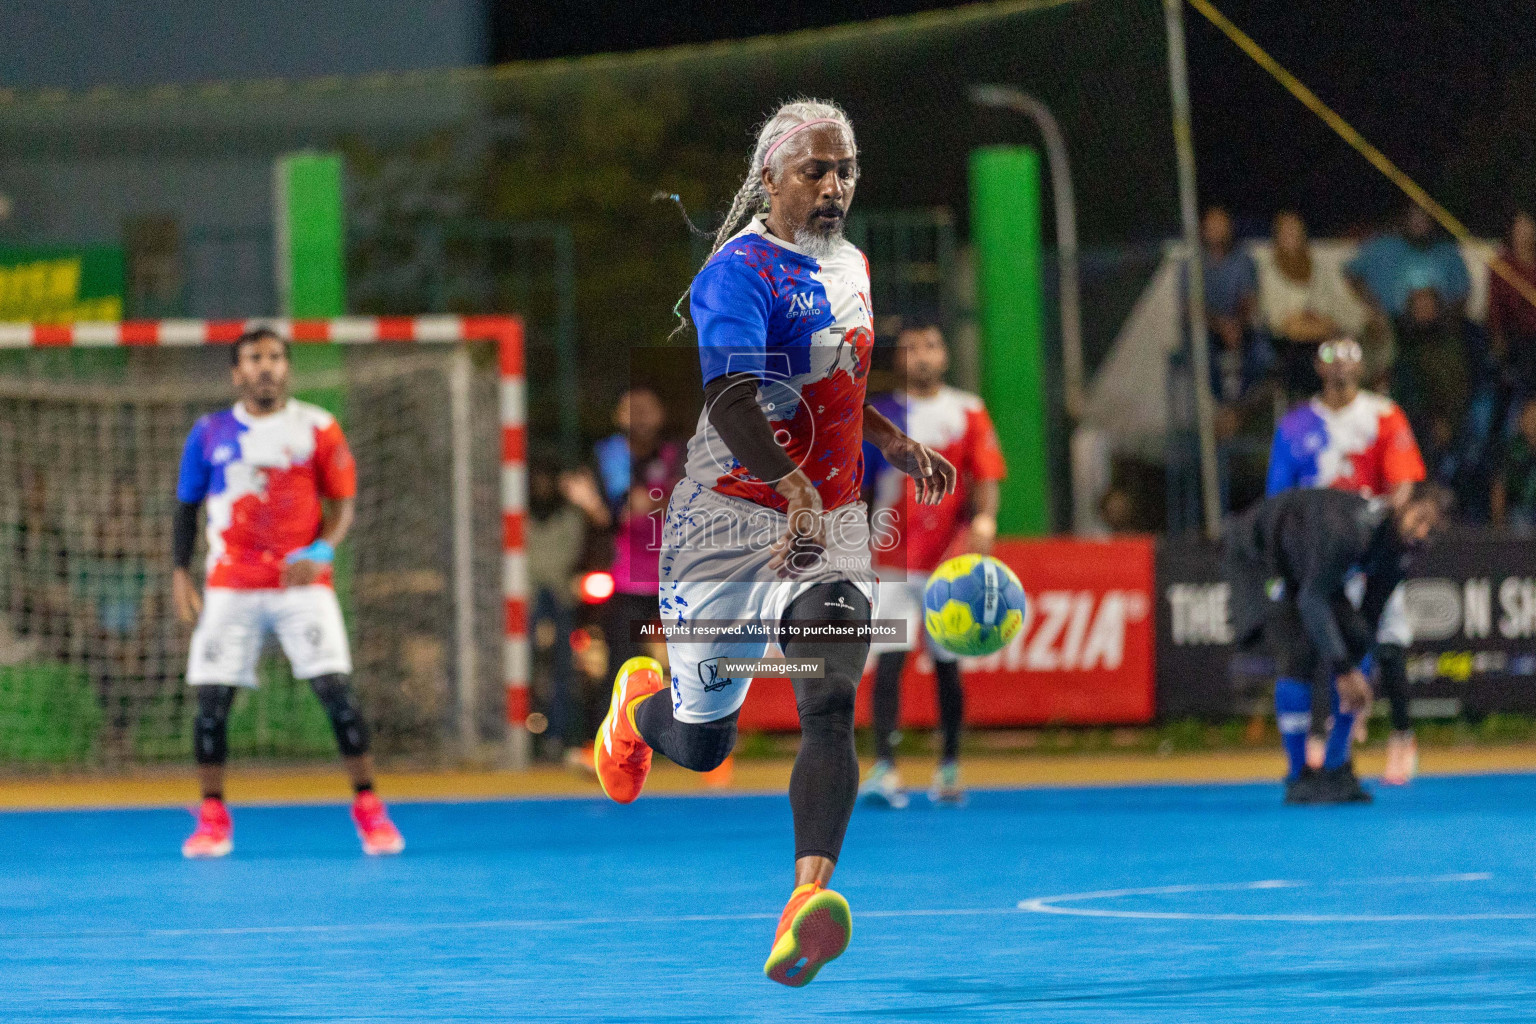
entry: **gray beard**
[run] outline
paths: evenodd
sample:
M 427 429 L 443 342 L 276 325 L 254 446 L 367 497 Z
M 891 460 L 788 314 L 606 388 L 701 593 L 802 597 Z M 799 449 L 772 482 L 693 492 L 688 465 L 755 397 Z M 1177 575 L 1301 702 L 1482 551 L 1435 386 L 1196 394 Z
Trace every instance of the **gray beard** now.
M 822 234 L 813 230 L 808 225 L 798 228 L 793 239 L 794 243 L 808 255 L 819 260 L 828 258 L 836 252 L 843 240 L 843 230 L 841 224 L 829 234 Z

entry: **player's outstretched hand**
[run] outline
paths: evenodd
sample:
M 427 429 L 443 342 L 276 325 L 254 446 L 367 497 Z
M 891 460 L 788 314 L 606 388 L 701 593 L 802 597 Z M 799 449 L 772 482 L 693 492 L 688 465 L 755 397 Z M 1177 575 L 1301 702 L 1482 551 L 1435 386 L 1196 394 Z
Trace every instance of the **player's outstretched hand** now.
M 914 479 L 918 504 L 935 505 L 955 491 L 958 481 L 958 474 L 954 466 L 938 452 L 902 434 L 891 442 L 884 454 L 890 463 Z
M 201 596 L 189 571 L 182 568 L 176 568 L 173 572 L 173 599 L 179 619 L 185 624 L 195 624 L 201 614 L 202 606 Z
M 1365 711 L 1371 706 L 1373 695 L 1369 681 L 1359 669 L 1355 668 L 1338 676 L 1337 683 L 1340 710 L 1347 714 L 1358 714 Z
M 825 539 L 822 502 L 819 493 L 804 472 L 798 469 L 775 484 L 775 488 L 786 500 L 787 529 L 774 545 L 768 566 L 780 579 L 790 579 L 818 567 L 824 557 Z

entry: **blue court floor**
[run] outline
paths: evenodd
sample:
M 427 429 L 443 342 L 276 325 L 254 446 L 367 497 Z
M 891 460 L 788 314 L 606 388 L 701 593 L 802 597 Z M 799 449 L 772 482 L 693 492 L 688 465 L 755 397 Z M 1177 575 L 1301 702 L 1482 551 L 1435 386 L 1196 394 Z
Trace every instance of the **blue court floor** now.
M 9 1022 L 610 1021 L 614 1022 L 879 1021 L 1186 1022 L 1492 1022 L 1536 1019 L 1536 776 L 1424 779 L 1368 808 L 1281 808 L 1277 786 L 1154 787 L 974 793 L 969 808 L 856 812 L 837 882 L 855 910 L 852 948 L 805 990 L 779 989 L 759 973 L 789 881 L 790 817 L 784 797 L 650 798 L 625 809 L 594 800 L 398 805 L 394 813 L 410 845 L 398 860 L 364 859 L 343 807 L 236 808 L 236 853 L 224 862 L 185 863 L 177 850 L 192 820 L 182 811 L 0 813 L 0 1019 Z

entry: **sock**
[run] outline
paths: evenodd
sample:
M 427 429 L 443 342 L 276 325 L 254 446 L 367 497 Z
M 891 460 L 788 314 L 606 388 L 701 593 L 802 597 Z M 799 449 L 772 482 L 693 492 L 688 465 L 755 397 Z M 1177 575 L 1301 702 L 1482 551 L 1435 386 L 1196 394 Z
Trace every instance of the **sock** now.
M 876 754 L 878 759 L 889 762 L 894 758 L 893 739 L 898 727 L 900 696 L 900 679 L 907 657 L 907 652 L 896 651 L 881 653 L 877 659 L 872 700 L 872 716 Z
M 1306 765 L 1306 743 L 1311 721 L 1311 686 L 1296 679 L 1278 679 L 1275 689 L 1275 702 L 1277 722 L 1289 764 L 1288 779 L 1294 779 L 1300 776 Z
M 942 758 L 947 763 L 957 762 L 963 719 L 964 698 L 958 662 L 935 661 L 938 705 L 942 732 Z
M 1352 734 L 1356 716 L 1341 712 L 1336 684 L 1331 683 L 1332 724 L 1327 739 L 1324 765 L 1324 769 L 1337 769 L 1349 761 L 1351 752 Z

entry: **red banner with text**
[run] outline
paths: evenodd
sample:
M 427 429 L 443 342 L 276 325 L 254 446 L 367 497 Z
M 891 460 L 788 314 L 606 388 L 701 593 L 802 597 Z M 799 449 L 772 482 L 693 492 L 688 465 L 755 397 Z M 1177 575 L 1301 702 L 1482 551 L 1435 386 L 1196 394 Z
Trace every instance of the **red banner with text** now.
M 1007 726 L 1138 724 L 1151 721 L 1154 711 L 1154 633 L 1152 612 L 1154 545 L 1150 538 L 1101 540 L 1000 540 L 993 553 L 1016 572 L 1028 597 L 1024 628 L 1007 649 L 987 657 L 961 659 L 968 725 Z M 799 727 L 792 688 L 787 678 L 763 678 L 755 681 L 738 720 L 744 730 L 789 731 Z M 911 728 L 931 727 L 937 720 L 935 682 L 930 658 L 923 653 L 909 655 L 902 682 L 901 725 Z M 857 697 L 859 725 L 868 725 L 873 660 Z

